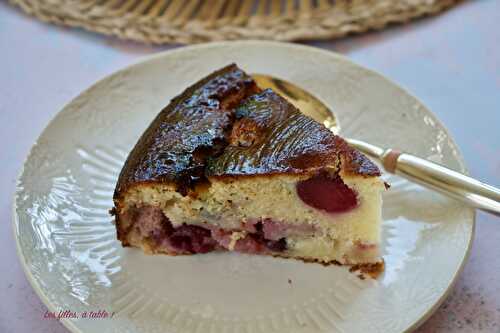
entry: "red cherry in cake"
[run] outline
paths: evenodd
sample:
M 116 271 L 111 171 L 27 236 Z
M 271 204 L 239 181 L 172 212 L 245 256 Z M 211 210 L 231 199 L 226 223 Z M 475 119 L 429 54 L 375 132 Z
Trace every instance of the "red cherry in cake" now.
M 169 237 L 171 245 L 183 252 L 194 253 L 206 253 L 212 251 L 216 248 L 217 243 L 211 236 L 210 230 L 197 226 L 184 224 L 183 226 L 177 227 Z
M 296 186 L 297 192 L 302 201 L 311 207 L 331 213 L 343 213 L 351 210 L 357 206 L 357 196 L 356 192 L 348 187 L 339 176 L 331 178 L 324 174 L 320 174 L 309 179 L 298 182 Z

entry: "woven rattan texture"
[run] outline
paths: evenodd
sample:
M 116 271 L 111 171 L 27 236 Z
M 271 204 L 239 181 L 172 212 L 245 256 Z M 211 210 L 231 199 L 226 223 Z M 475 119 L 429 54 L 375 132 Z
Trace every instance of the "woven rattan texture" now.
M 80 27 L 92 31 L 127 39 L 156 44 L 171 43 L 193 43 L 220 40 L 249 39 L 268 39 L 285 41 L 315 39 L 328 39 L 340 37 L 350 33 L 357 33 L 385 27 L 388 23 L 402 23 L 421 16 L 436 14 L 455 4 L 459 0 L 292 0 L 56 0 L 9 0 L 26 12 L 44 21 L 67 26 Z

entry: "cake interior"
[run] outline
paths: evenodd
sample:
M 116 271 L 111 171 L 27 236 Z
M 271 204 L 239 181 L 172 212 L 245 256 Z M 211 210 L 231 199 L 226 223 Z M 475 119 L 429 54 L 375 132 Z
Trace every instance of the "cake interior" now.
M 121 207 L 121 229 L 127 231 L 123 240 L 124 244 L 139 247 L 148 253 L 164 253 L 172 255 L 199 253 L 222 250 L 259 254 L 267 254 L 318 261 L 326 263 L 333 262 L 350 265 L 381 262 L 380 247 L 381 193 L 385 187 L 378 177 L 364 177 L 360 175 L 335 174 L 332 169 L 331 175 L 327 172 L 299 175 L 276 174 L 241 177 L 208 177 L 208 183 L 200 184 L 191 195 L 184 196 L 175 191 L 174 185 L 162 183 L 138 184 L 128 189 Z

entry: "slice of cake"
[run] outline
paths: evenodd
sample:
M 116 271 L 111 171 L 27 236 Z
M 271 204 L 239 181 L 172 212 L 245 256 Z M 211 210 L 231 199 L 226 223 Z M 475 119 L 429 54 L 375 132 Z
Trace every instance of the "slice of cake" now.
M 283 98 L 272 91 L 260 89 L 250 77 L 233 64 L 212 74 L 190 87 L 163 109 L 147 129 L 129 155 L 121 172 L 114 195 L 114 209 L 118 238 L 124 246 L 140 247 L 147 253 L 162 253 L 171 255 L 192 254 L 223 250 L 297 258 L 304 260 L 379 268 L 383 266 L 380 251 L 381 193 L 385 188 L 384 183 L 379 179 L 380 171 L 372 162 L 322 125 L 304 115 Z

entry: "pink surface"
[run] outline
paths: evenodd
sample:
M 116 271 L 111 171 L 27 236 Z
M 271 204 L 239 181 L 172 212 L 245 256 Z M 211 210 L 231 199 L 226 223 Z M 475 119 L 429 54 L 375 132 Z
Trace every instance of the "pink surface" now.
M 27 282 L 17 258 L 11 228 L 11 207 L 16 177 L 31 146 L 51 118 L 68 102 L 95 81 L 137 60 L 142 56 L 173 47 L 153 47 L 134 44 L 71 29 L 61 28 L 37 22 L 2 2 L 0 6 L 0 49 L 2 53 L 0 66 L 0 142 L 1 184 L 0 201 L 0 244 L 1 250 L 0 273 L 0 332 L 68 332 L 65 328 L 54 319 L 43 319 L 46 309 Z M 408 89 L 422 100 L 446 125 L 460 146 L 472 175 L 496 186 L 500 186 L 500 37 L 500 2 L 492 0 L 466 2 L 454 9 L 438 17 L 422 20 L 410 25 L 394 27 L 383 32 L 351 37 L 338 41 L 310 43 L 319 47 L 346 54 L 357 62 L 381 72 Z M 417 332 L 500 332 L 500 219 L 478 213 L 475 242 L 464 270 L 451 294 L 434 315 Z

